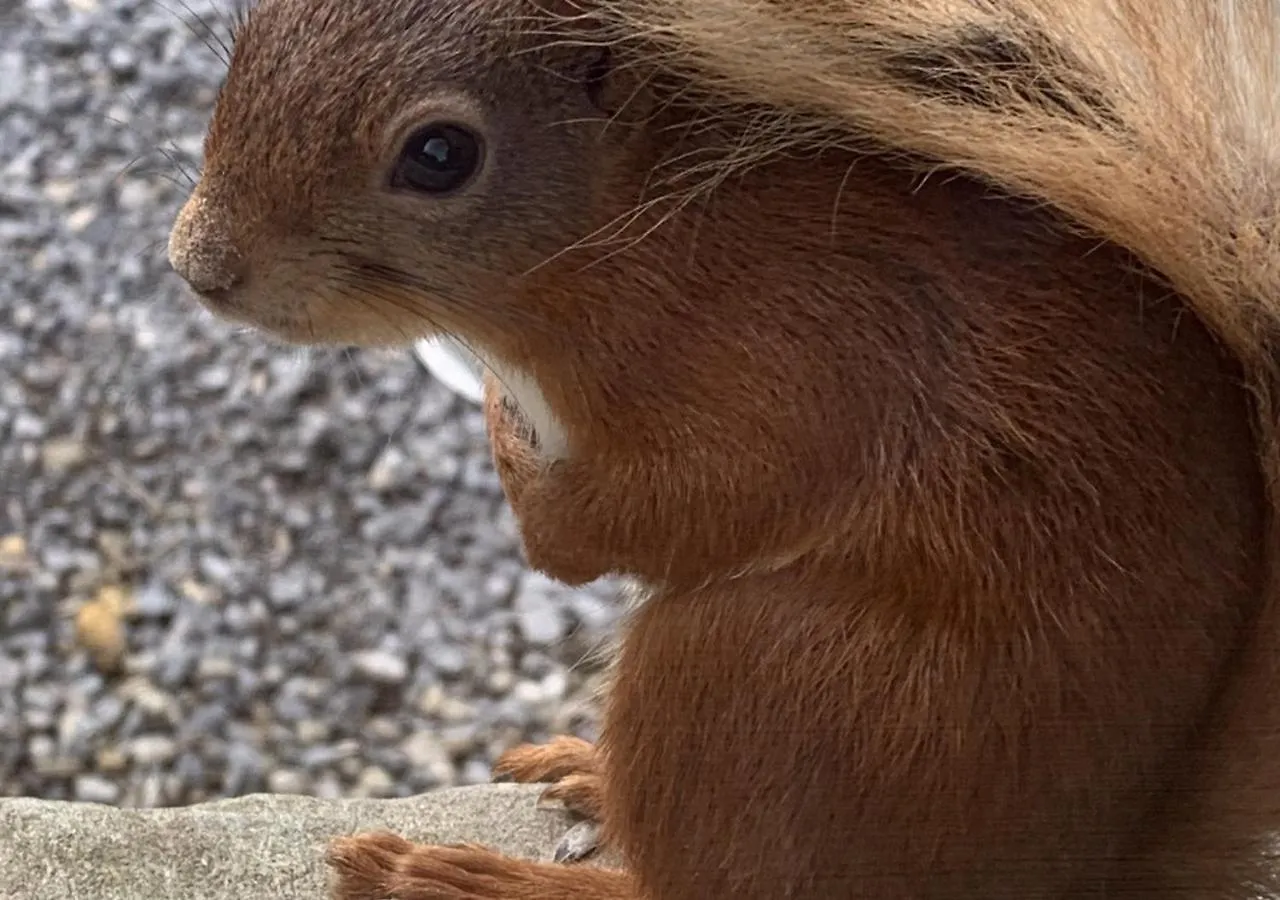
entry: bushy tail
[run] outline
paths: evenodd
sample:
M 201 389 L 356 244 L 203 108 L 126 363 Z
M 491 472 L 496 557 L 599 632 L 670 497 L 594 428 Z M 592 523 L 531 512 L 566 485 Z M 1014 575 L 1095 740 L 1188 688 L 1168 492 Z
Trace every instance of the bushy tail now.
M 606 6 L 610 40 L 642 61 L 684 79 L 712 114 L 764 108 L 775 112 L 771 128 L 756 130 L 759 142 L 831 141 L 833 132 L 862 136 L 957 167 L 1052 205 L 1085 228 L 1128 248 L 1191 299 L 1204 319 L 1248 363 L 1268 369 L 1280 318 L 1280 0 L 611 0 Z

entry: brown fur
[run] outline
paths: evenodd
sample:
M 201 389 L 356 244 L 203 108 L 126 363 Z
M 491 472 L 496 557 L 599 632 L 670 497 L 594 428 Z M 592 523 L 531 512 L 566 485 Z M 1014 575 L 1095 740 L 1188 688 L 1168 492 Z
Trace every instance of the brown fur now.
M 1155 30 L 1119 49 L 1159 66 L 1190 51 L 1158 29 L 1203 22 L 1191 0 L 1169 0 L 1169 20 L 1120 0 L 975 4 L 625 0 L 585 23 L 539 16 L 522 4 L 399 1 L 368 10 L 330 0 L 265 0 L 246 25 L 209 134 L 207 173 L 173 232 L 172 259 L 213 308 L 292 340 L 394 343 L 445 327 L 537 386 L 566 445 L 554 459 L 495 382 L 487 406 L 498 468 L 533 564 L 571 583 L 618 571 L 646 582 L 649 597 L 625 629 L 599 747 L 567 768 L 527 750 L 505 760 L 512 772 L 571 778 L 629 864 L 626 874 L 508 860 L 479 849 L 414 847 L 389 835 L 350 839 L 334 847 L 339 897 L 608 900 L 1180 897 L 1225 900 L 1280 893 L 1268 843 L 1280 822 L 1280 713 L 1271 701 L 1280 613 L 1268 587 L 1270 457 L 1250 426 L 1269 410 L 1260 346 L 1269 248 L 1249 241 L 1233 180 L 1253 164 L 1250 124 L 1213 131 L 1218 162 L 1193 181 L 1158 152 L 1214 129 L 1174 134 L 1160 97 L 1115 81 L 1099 39 L 1135 22 Z M 401 129 L 444 111 L 472 118 L 492 141 L 493 163 L 471 191 L 445 202 L 389 194 L 379 183 Z M 581 43 L 602 25 L 622 53 L 604 94 L 613 115 L 585 115 L 576 76 L 599 50 Z M 920 178 L 923 158 L 891 159 L 889 149 L 931 155 L 1060 208 L 1068 219 L 985 189 L 969 176 Z M 711 173 L 708 190 L 651 189 L 662 172 Z M 976 9 L 1006 33 L 947 41 Z M 340 90 L 319 77 L 348 46 Z M 618 243 L 583 240 L 622 219 Z M 880 151 L 857 156 L 840 132 Z M 1110 243 L 1067 233 L 1093 227 Z

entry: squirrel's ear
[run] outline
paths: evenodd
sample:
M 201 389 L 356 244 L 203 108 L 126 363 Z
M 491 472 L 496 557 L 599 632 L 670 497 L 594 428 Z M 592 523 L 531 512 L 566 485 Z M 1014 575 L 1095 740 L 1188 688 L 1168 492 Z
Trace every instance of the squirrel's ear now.
M 582 50 L 583 54 L 575 65 L 575 77 L 579 80 L 586 99 L 594 109 L 617 121 L 643 121 L 651 111 L 652 97 L 643 78 L 635 67 L 620 59 L 617 53 L 608 44 L 601 44 Z
M 616 57 L 602 29 L 598 0 L 534 0 L 546 24 L 543 34 L 553 36 L 546 43 L 552 65 L 580 85 L 589 103 L 598 110 L 610 116 L 616 115 L 629 103 L 637 88 L 616 63 Z
M 584 89 L 590 102 L 601 111 L 614 116 L 618 111 L 620 101 L 612 87 L 613 55 L 610 48 L 606 46 L 598 49 L 594 56 L 586 62 L 581 75 Z

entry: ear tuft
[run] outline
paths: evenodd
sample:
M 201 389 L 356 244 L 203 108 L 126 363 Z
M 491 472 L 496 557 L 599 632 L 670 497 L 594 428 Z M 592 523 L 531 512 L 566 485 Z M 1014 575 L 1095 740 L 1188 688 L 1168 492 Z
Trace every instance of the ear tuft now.
M 609 77 L 613 70 L 613 59 L 611 49 L 607 46 L 602 48 L 595 58 L 587 64 L 584 74 L 584 85 L 590 102 L 603 112 L 612 114 L 618 111 L 611 106 L 611 93 L 608 89 L 609 83 Z

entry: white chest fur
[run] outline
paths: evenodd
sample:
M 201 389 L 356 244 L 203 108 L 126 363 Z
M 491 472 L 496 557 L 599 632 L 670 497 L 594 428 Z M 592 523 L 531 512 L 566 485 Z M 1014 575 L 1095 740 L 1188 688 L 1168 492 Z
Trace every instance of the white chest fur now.
M 542 389 L 536 380 L 526 372 L 506 365 L 481 353 L 481 361 L 494 375 L 504 387 L 508 395 L 532 425 L 537 435 L 540 452 L 548 458 L 559 459 L 568 456 L 568 443 L 565 428 L 553 413 Z

